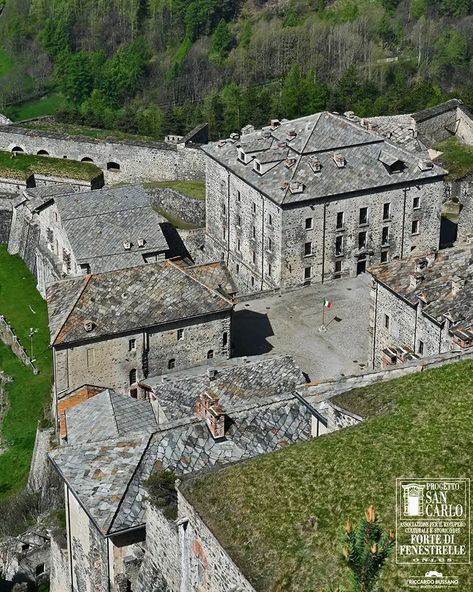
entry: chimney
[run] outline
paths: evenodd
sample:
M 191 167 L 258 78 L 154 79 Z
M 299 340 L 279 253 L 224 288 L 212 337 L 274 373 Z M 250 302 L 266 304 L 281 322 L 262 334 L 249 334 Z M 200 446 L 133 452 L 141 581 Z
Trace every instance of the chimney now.
M 214 380 L 217 374 L 217 370 L 213 368 L 208 368 L 207 371 L 207 376 L 209 380 Z
M 409 288 L 413 290 L 417 288 L 423 279 L 423 275 L 419 273 L 414 273 L 416 274 L 411 274 L 409 278 L 410 282 L 409 284 Z
M 225 414 L 219 404 L 219 397 L 210 391 L 206 391 L 205 393 L 200 395 L 196 402 L 195 408 L 195 412 L 198 417 L 206 420 L 207 426 L 212 436 L 215 440 L 222 439 L 225 435 Z
M 462 278 L 458 276 L 453 276 L 451 282 L 451 288 L 452 294 L 453 296 L 457 296 L 460 291 L 464 286 L 466 281 Z
M 340 168 L 344 168 L 346 165 L 346 161 L 345 157 L 341 154 L 339 153 L 335 153 L 333 156 L 334 161 L 337 167 Z
M 432 251 L 426 255 L 425 259 L 426 259 L 428 268 L 431 268 L 436 259 L 438 253 L 437 249 L 432 249 Z

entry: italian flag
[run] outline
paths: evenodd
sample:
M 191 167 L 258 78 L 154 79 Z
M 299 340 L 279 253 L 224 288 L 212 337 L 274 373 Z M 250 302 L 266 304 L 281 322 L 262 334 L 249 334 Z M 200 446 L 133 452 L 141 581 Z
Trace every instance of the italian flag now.
M 325 308 L 329 309 L 332 308 L 333 304 L 332 302 L 326 299 L 324 299 L 323 303 Z

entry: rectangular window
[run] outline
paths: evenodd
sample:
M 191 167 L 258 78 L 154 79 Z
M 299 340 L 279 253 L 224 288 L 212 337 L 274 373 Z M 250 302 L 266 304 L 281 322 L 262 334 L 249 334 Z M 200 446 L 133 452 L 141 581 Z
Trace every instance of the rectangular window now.
M 222 204 L 222 215 L 225 216 L 226 214 L 226 205 L 224 204 Z
M 390 325 L 390 319 L 389 315 L 385 314 L 384 317 L 384 327 L 387 329 L 389 329 Z
M 337 236 L 336 239 L 335 252 L 336 256 L 339 256 L 343 254 L 343 237 L 341 236 Z
M 236 264 L 236 274 L 239 274 L 240 270 L 240 265 L 238 264 Z
M 386 226 L 382 228 L 382 245 L 384 245 L 388 244 L 389 240 L 389 227 Z
M 129 341 L 129 345 L 128 347 L 129 351 L 135 351 L 136 349 L 136 339 L 130 339 Z
M 223 239 L 226 239 L 226 229 L 224 226 L 222 229 L 222 233 Z
M 304 255 L 307 256 L 312 255 L 312 242 L 306 242 L 304 246 Z
M 184 332 L 185 331 L 181 328 L 177 330 L 177 339 L 178 341 L 183 339 Z
M 270 253 L 272 250 L 272 239 L 268 237 L 267 242 L 267 249 Z
M 312 229 L 313 227 L 313 218 L 306 218 L 305 221 L 305 229 L 308 230 Z
M 359 223 L 360 225 L 367 224 L 368 222 L 368 208 L 366 207 L 361 207 L 359 213 Z
M 413 198 L 413 209 L 419 209 L 420 207 L 420 197 L 418 196 L 414 197 Z
M 241 225 L 241 217 L 242 216 L 238 215 L 236 217 L 236 222 L 238 227 L 242 226 Z
M 385 203 L 383 206 L 383 220 L 389 220 L 391 216 L 390 213 L 390 203 Z
M 414 220 L 413 222 L 412 220 L 412 234 L 414 235 L 419 234 L 419 222 L 418 220 Z
M 366 243 L 367 233 L 365 232 L 360 232 L 358 235 L 358 248 L 361 249 L 365 248 L 366 247 Z
M 253 214 L 254 213 L 256 213 L 256 203 L 253 202 L 252 207 Z
M 381 263 L 387 262 L 388 260 L 388 251 L 382 251 L 381 254 Z
M 256 229 L 254 226 L 252 229 L 252 237 L 255 238 L 256 238 Z
M 251 277 L 251 286 L 254 287 L 255 283 L 255 279 L 252 275 Z
M 253 265 L 254 264 L 256 264 L 256 252 L 253 251 L 252 256 Z
M 339 229 L 343 228 L 344 224 L 344 212 L 338 212 L 337 215 L 336 228 Z
M 79 267 L 81 271 L 85 274 L 89 274 L 91 273 L 91 269 L 90 264 L 86 263 L 82 264 L 79 264 Z
M 271 264 L 268 264 L 268 276 L 271 276 L 272 274 L 272 268 Z
M 337 260 L 336 262 L 335 260 L 335 273 L 341 273 L 342 267 L 342 262 L 341 260 Z
M 236 194 L 236 198 L 239 203 L 241 200 L 241 196 L 240 191 L 237 191 Z
M 228 333 L 226 332 L 223 333 L 222 341 L 223 347 L 227 346 L 228 342 Z
M 268 216 L 268 222 L 269 226 L 272 226 L 273 220 L 272 221 L 272 216 L 270 213 Z
M 241 242 L 239 238 L 237 241 L 237 251 L 240 252 L 241 250 Z
M 86 352 L 87 356 L 87 368 L 91 368 L 95 366 L 95 352 L 93 348 L 88 348 Z
M 304 280 L 308 280 L 311 278 L 312 274 L 312 268 L 310 267 L 305 267 L 304 270 Z
M 424 342 L 420 340 L 419 339 L 418 346 L 418 353 L 421 355 L 423 355 L 424 351 Z

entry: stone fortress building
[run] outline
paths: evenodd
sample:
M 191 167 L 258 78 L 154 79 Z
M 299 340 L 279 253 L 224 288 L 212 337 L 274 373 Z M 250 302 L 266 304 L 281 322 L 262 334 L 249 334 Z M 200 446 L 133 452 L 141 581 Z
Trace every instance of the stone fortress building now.
M 24 252 L 28 234 L 34 233 L 38 236 L 33 269 L 40 293 L 45 297 L 47 285 L 64 277 L 115 270 L 158 261 L 170 256 L 170 249 L 161 226 L 165 219 L 158 215 L 151 206 L 149 197 L 141 186 L 128 186 L 120 188 L 106 188 L 88 192 L 72 193 L 65 188 L 27 190 L 14 202 L 12 226 L 8 249 L 11 254 Z
M 468 243 L 438 252 L 434 251 L 421 257 L 413 255 L 405 261 L 394 261 L 388 264 L 375 266 L 369 270 L 373 278 L 370 317 L 370 364 L 375 368 L 402 363 L 409 360 L 467 348 L 473 346 L 473 246 Z
M 292 287 L 360 274 L 371 264 L 408 256 L 412 250 L 422 251 L 438 246 L 445 171 L 425 155 L 411 152 L 347 117 L 329 113 L 318 113 L 292 121 L 273 120 L 271 125 L 258 131 L 248 127 L 227 139 L 202 148 L 207 155 L 207 249 L 226 262 L 241 292 L 254 292 L 275 288 Z

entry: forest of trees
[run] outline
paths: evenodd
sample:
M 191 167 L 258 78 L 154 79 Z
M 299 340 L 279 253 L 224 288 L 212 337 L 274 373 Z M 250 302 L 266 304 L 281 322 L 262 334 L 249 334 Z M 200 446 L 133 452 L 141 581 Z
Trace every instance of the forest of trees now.
M 352 110 L 361 116 L 417 111 L 454 95 L 473 105 L 473 0 L 16 0 L 0 0 L 0 43 L 17 66 L 0 79 L 0 105 L 56 90 L 65 97 L 67 107 L 57 116 L 65 121 L 121 130 L 159 138 L 168 131 L 182 133 L 203 120 L 209 121 L 213 138 L 235 131 L 248 123 L 262 125 L 272 117 L 294 117 L 325 109 L 339 111 Z

